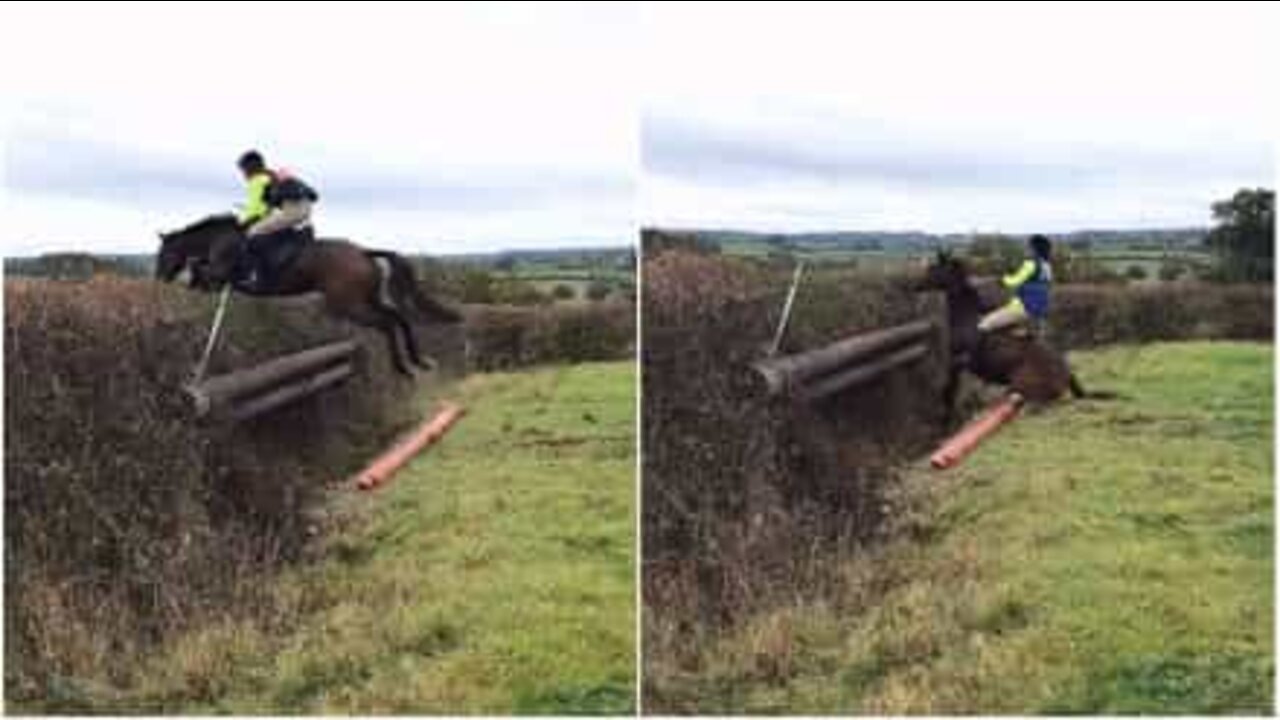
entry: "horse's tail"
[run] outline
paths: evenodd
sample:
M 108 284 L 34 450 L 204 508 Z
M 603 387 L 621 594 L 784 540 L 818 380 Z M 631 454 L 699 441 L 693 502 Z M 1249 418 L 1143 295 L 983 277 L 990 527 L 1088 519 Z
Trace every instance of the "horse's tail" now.
M 367 250 L 366 254 L 375 261 L 384 260 L 390 268 L 389 285 L 400 304 L 416 308 L 423 319 L 429 322 L 436 322 L 450 324 L 461 322 L 463 318 L 457 311 L 429 297 L 423 293 L 417 281 L 411 265 L 399 254 L 391 251 Z
M 1121 394 L 1111 391 L 1086 391 L 1083 387 L 1074 373 L 1070 373 L 1069 382 L 1070 391 L 1073 397 L 1079 399 L 1112 400 L 1121 398 Z

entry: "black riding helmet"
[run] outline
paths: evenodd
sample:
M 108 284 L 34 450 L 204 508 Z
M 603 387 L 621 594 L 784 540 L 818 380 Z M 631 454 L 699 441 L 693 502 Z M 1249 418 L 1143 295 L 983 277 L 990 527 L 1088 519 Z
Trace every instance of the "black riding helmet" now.
M 1037 257 L 1046 260 L 1051 259 L 1051 242 L 1048 237 L 1042 234 L 1036 234 L 1029 237 L 1028 244 Z
M 261 153 L 256 150 L 248 150 L 241 155 L 237 161 L 238 168 L 245 174 L 251 174 L 260 172 L 266 169 L 265 161 Z

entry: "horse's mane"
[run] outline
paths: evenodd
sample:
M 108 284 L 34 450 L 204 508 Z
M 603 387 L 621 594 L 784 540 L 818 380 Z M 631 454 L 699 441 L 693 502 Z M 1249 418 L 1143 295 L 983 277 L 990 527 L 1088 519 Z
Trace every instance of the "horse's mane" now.
M 236 217 L 233 213 L 216 213 L 208 216 L 172 233 L 174 235 L 194 233 L 206 230 L 214 226 L 239 223 Z

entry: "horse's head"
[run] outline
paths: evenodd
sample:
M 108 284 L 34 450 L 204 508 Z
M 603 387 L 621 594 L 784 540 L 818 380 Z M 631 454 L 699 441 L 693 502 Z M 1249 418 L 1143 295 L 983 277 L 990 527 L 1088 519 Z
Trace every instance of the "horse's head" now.
M 223 214 L 211 216 L 179 230 L 160 234 L 161 245 L 157 255 L 156 278 L 169 283 L 186 267 L 198 273 L 202 281 L 214 287 L 219 287 L 230 279 L 239 245 L 243 240 L 243 234 L 234 215 Z
M 189 258 L 188 249 L 179 234 L 174 232 L 158 232 L 161 243 L 157 256 L 155 278 L 165 282 L 172 282 L 188 264 Z
M 936 291 L 951 292 L 967 286 L 969 282 L 968 269 L 962 260 L 954 256 L 948 250 L 939 250 L 933 260 L 926 268 L 922 277 L 913 285 L 917 291 Z

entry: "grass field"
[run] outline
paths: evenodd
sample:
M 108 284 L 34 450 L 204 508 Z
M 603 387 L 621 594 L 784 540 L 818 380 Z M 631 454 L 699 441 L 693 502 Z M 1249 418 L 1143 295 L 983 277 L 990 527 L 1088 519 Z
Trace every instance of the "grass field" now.
M 789 248 L 785 251 L 796 258 L 811 264 L 856 262 L 860 268 L 882 271 L 899 270 L 909 265 L 914 257 L 919 257 L 923 254 L 908 249 L 870 250 L 837 247 L 801 245 Z M 764 258 L 778 250 L 765 243 L 735 242 L 722 245 L 722 252 L 727 255 L 760 258 Z
M 866 250 L 826 246 L 810 246 L 801 244 L 786 251 L 796 258 L 817 266 L 827 263 L 843 263 L 856 262 L 860 269 L 878 272 L 898 272 L 910 267 L 914 261 L 927 256 L 929 251 L 896 248 L 885 250 Z M 1166 260 L 1170 259 L 1199 266 L 1207 266 L 1213 264 L 1213 257 L 1207 252 L 1183 249 L 1163 250 L 1122 248 L 1118 247 L 1082 251 L 1115 273 L 1123 275 L 1131 266 L 1141 267 L 1148 278 L 1155 280 Z M 763 259 L 778 250 L 764 242 L 742 241 L 725 244 L 721 249 L 725 254 Z
M 1273 698 L 1273 350 L 1261 344 L 1189 343 L 1111 349 L 1072 357 L 1086 384 L 1124 393 L 1122 400 L 1071 402 L 1025 416 L 988 441 L 958 469 L 939 474 L 922 465 L 909 471 L 901 512 L 916 515 L 900 538 L 878 551 L 832 564 L 832 572 L 848 581 L 838 596 L 764 615 L 703 652 L 704 664 L 697 676 L 674 677 L 661 693 L 675 709 L 711 712 L 870 713 L 1271 713 Z
M 634 563 L 635 504 L 634 363 L 622 362 L 473 377 L 447 393 L 470 411 L 440 444 L 408 466 L 387 489 L 366 495 L 338 490 L 333 512 L 344 519 L 314 562 L 274 581 L 279 608 L 274 622 L 229 622 L 183 639 L 139 677 L 136 691 L 98 707 L 159 712 L 260 714 L 623 713 L 634 709 L 635 642 Z

